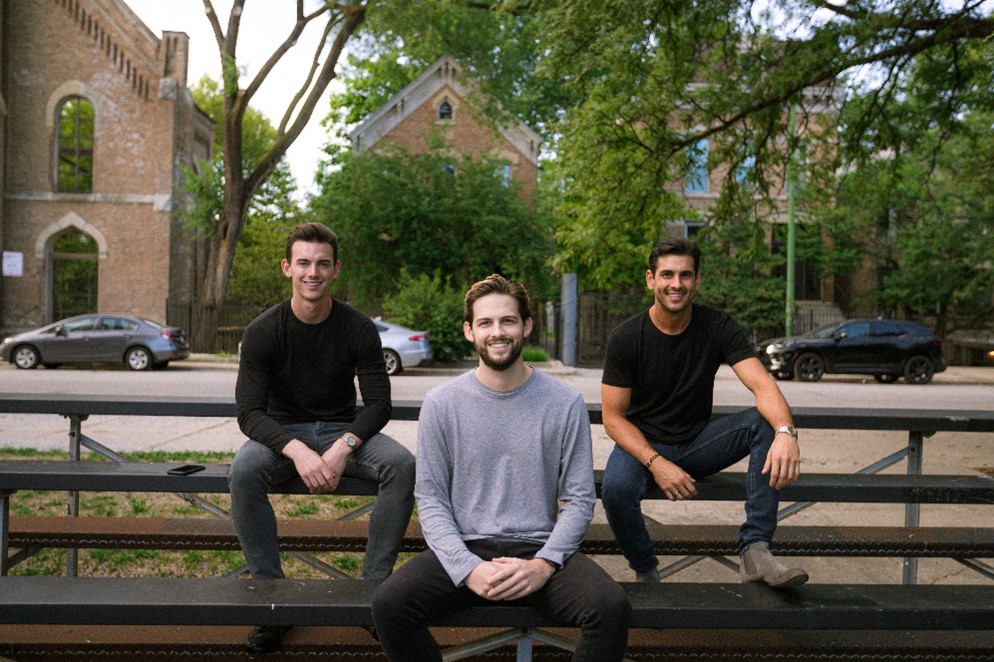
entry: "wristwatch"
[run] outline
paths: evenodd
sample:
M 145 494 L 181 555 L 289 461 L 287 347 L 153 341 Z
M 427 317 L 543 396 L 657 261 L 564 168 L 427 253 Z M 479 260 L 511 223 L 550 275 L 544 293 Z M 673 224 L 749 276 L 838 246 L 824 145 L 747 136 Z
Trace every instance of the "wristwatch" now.
M 358 445 L 355 438 L 349 434 L 345 433 L 340 437 L 350 449 L 354 451 Z
M 798 438 L 798 430 L 794 427 L 784 425 L 779 427 L 775 431 L 775 433 L 786 433 L 792 436 L 796 441 Z

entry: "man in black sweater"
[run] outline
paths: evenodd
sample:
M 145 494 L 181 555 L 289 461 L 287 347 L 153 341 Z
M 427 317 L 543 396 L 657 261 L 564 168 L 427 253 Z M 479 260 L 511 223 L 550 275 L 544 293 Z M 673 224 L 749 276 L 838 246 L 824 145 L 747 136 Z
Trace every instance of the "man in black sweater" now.
M 297 225 L 288 236 L 282 270 L 292 283 L 292 297 L 267 310 L 249 324 L 242 340 L 236 391 L 237 416 L 240 428 L 248 438 L 232 462 L 229 479 L 234 524 L 251 572 L 254 578 L 274 579 L 283 577 L 278 548 L 276 518 L 267 494 L 272 485 L 300 479 L 313 494 L 334 492 L 342 475 L 379 482 L 379 493 L 370 517 L 368 542 L 362 573 L 363 579 L 383 579 L 390 574 L 412 512 L 415 464 L 413 455 L 397 441 L 379 432 L 391 416 L 391 391 L 378 332 L 370 318 L 329 294 L 330 285 L 340 273 L 337 235 L 321 223 Z M 258 626 L 248 635 L 249 651 L 263 654 L 277 650 L 288 627 Z M 357 414 L 356 377 L 364 406 Z

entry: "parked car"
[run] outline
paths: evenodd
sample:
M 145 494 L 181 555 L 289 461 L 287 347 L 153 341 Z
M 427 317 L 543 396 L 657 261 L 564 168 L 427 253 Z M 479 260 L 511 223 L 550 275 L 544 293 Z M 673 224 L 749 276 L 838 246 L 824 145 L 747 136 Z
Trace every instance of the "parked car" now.
M 190 351 L 184 332 L 181 328 L 162 325 L 150 320 L 125 314 L 88 314 L 71 317 L 34 330 L 8 337 L 0 343 L 0 359 L 14 363 L 18 368 L 29 369 L 41 365 L 51 368 L 70 363 L 123 363 L 132 370 L 160 369 L 166 367 L 170 361 L 188 358 Z
M 908 383 L 927 384 L 932 380 L 934 373 L 943 371 L 947 368 L 942 349 L 942 340 L 923 325 L 911 321 L 871 319 L 856 319 L 826 326 L 802 335 L 764 341 L 757 348 L 758 356 L 769 372 L 779 379 L 791 379 L 795 377 L 801 381 L 817 382 L 825 373 L 872 374 L 878 382 L 891 383 L 903 376 Z
M 377 316 L 374 322 L 379 332 L 388 375 L 394 375 L 399 373 L 405 368 L 418 366 L 430 361 L 432 357 L 428 335 L 426 331 L 417 331 L 386 322 Z

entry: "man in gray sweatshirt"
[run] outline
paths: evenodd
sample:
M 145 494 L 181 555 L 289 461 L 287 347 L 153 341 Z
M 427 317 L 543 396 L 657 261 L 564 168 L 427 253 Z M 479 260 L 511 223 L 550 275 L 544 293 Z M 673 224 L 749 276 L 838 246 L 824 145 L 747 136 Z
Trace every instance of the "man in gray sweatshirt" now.
M 532 326 L 526 288 L 495 274 L 470 288 L 464 302 L 464 333 L 481 357 L 478 367 L 428 392 L 422 407 L 418 433 L 416 495 L 421 524 L 429 549 L 410 560 L 381 585 L 373 596 L 373 615 L 380 641 L 391 662 L 442 660 L 440 650 L 426 625 L 441 615 L 492 602 L 516 600 L 582 629 L 573 660 L 610 662 L 624 658 L 631 609 L 623 589 L 599 566 L 577 550 L 593 513 L 595 499 L 589 419 L 580 393 L 523 363 L 520 352 Z

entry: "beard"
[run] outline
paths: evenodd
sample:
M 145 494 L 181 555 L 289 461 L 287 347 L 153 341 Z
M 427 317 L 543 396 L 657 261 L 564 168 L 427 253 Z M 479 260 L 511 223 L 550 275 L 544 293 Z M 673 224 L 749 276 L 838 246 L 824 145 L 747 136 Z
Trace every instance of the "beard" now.
M 503 357 L 499 359 L 495 358 L 490 355 L 488 346 L 484 343 L 474 343 L 477 352 L 484 365 L 493 370 L 498 371 L 505 371 L 515 363 L 520 356 L 523 350 L 523 342 L 516 341 L 509 337 L 494 338 L 491 342 L 505 342 L 509 344 L 510 348 L 507 354 Z

